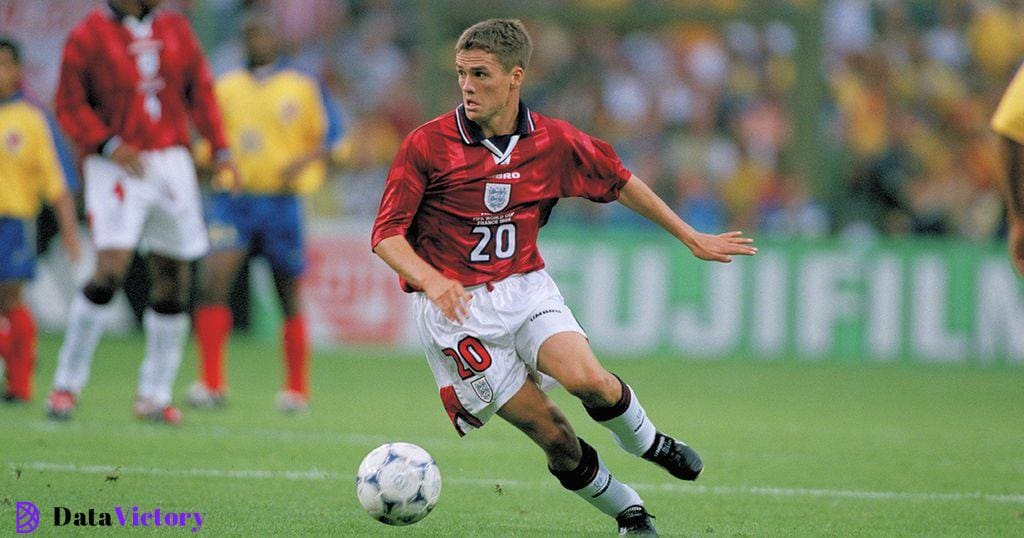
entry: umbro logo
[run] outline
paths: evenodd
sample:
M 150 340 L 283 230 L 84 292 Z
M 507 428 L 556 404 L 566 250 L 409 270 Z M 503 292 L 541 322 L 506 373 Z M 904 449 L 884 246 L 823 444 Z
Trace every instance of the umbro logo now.
M 505 172 L 486 176 L 487 179 L 520 179 L 521 175 L 519 172 Z

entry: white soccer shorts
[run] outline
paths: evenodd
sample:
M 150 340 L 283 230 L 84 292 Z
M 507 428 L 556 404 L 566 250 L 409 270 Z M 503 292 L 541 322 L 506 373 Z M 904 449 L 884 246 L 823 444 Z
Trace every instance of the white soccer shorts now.
M 92 240 L 96 249 L 141 250 L 181 260 L 193 260 L 202 257 L 208 251 L 208 241 L 194 164 L 188 150 L 181 146 L 141 152 L 141 159 L 146 174 L 141 178 L 133 176 L 112 161 L 99 155 L 89 155 L 83 164 L 85 202 Z
M 553 379 L 537 371 L 537 354 L 542 344 L 552 335 L 562 332 L 574 332 L 587 336 L 566 304 L 555 283 L 544 270 L 511 276 L 490 286 L 477 286 L 467 289 L 474 296 L 469 305 L 469 318 L 460 325 L 447 320 L 439 309 L 422 293 L 414 294 L 418 332 L 429 364 L 439 388 L 443 405 L 459 435 L 480 427 L 516 393 L 528 379 L 546 389 L 556 385 Z

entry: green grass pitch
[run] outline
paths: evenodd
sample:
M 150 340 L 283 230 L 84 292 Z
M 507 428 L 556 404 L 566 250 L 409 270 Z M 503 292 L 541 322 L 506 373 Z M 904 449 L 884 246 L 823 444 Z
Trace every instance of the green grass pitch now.
M 230 343 L 230 406 L 218 411 L 188 410 L 181 428 L 141 423 L 130 417 L 130 406 L 142 350 L 142 337 L 103 339 L 78 414 L 67 424 L 45 419 L 41 402 L 51 380 L 59 337 L 47 336 L 40 342 L 36 401 L 26 406 L 0 406 L 0 534 L 14 534 L 14 502 L 33 501 L 42 511 L 41 535 L 109 534 L 96 528 L 52 527 L 53 506 L 110 511 L 116 506 L 203 512 L 205 535 L 500 536 L 613 536 L 615 523 L 560 487 L 546 471 L 542 454 L 526 437 L 498 419 L 463 439 L 458 438 L 443 411 L 427 366 L 419 355 L 357 350 L 316 353 L 313 366 L 314 404 L 308 416 L 290 417 L 277 413 L 273 400 L 282 375 L 277 343 L 236 336 Z M 695 484 L 676 481 L 665 472 L 618 449 L 604 429 L 589 420 L 578 403 L 561 390 L 553 394 L 581 435 L 595 446 L 615 475 L 639 490 L 663 535 L 780 536 L 1024 536 L 1024 369 L 1006 367 L 991 369 L 743 360 L 700 362 L 661 355 L 641 360 L 604 359 L 605 365 L 632 384 L 657 426 L 691 443 L 703 456 L 707 470 Z M 408 528 L 390 528 L 367 517 L 354 495 L 354 472 L 365 453 L 382 443 L 400 440 L 420 444 L 435 456 L 444 479 L 440 503 L 427 519 Z M 191 343 L 176 392 L 178 402 L 194 374 L 194 347 Z M 192 534 L 185 529 L 148 529 L 162 535 Z

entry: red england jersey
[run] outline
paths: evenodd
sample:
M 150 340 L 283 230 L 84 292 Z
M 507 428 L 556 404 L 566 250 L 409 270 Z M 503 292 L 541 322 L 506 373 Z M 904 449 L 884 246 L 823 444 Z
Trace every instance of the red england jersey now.
M 520 103 L 517 131 L 514 135 L 484 138 L 478 126 L 466 117 L 462 106 L 417 128 L 403 141 L 389 172 L 371 240 L 373 247 L 389 236 L 404 235 L 418 255 L 443 274 L 469 287 L 544 268 L 537 244 L 538 233 L 558 199 L 566 197 L 584 197 L 597 202 L 614 201 L 631 175 L 608 143 L 589 136 L 568 123 L 532 112 Z M 414 291 L 404 280 L 401 284 L 406 291 Z
M 84 154 L 96 152 L 114 135 L 139 149 L 150 150 L 190 144 L 188 121 L 190 116 L 202 136 L 210 140 L 216 151 L 227 147 L 212 87 L 212 77 L 202 50 L 185 17 L 172 11 L 155 11 L 140 20 L 114 12 L 110 7 L 103 7 L 90 13 L 70 34 L 64 50 L 59 83 L 55 98 L 56 112 L 60 125 Z

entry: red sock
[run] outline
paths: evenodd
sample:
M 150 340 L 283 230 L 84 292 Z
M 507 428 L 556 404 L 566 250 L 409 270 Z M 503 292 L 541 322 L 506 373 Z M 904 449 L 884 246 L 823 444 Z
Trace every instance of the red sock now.
M 10 393 L 17 397 L 27 400 L 32 397 L 32 380 L 36 355 L 36 328 L 34 320 L 28 308 L 22 305 L 10 311 L 7 316 L 10 323 L 10 332 L 8 350 L 10 357 L 8 361 L 9 368 L 8 377 L 8 389 Z
M 295 315 L 285 321 L 282 334 L 286 371 L 286 389 L 300 393 L 308 397 L 307 371 L 309 359 L 309 346 L 306 319 L 301 315 Z
M 208 388 L 215 390 L 223 390 L 226 382 L 223 365 L 224 361 L 224 352 L 227 340 L 232 328 L 232 315 L 229 307 L 222 305 L 209 305 L 200 307 L 195 312 L 194 322 L 196 337 L 200 355 L 199 368 L 199 377 Z
M 10 353 L 10 321 L 6 316 L 0 315 L 0 356 L 6 361 Z

